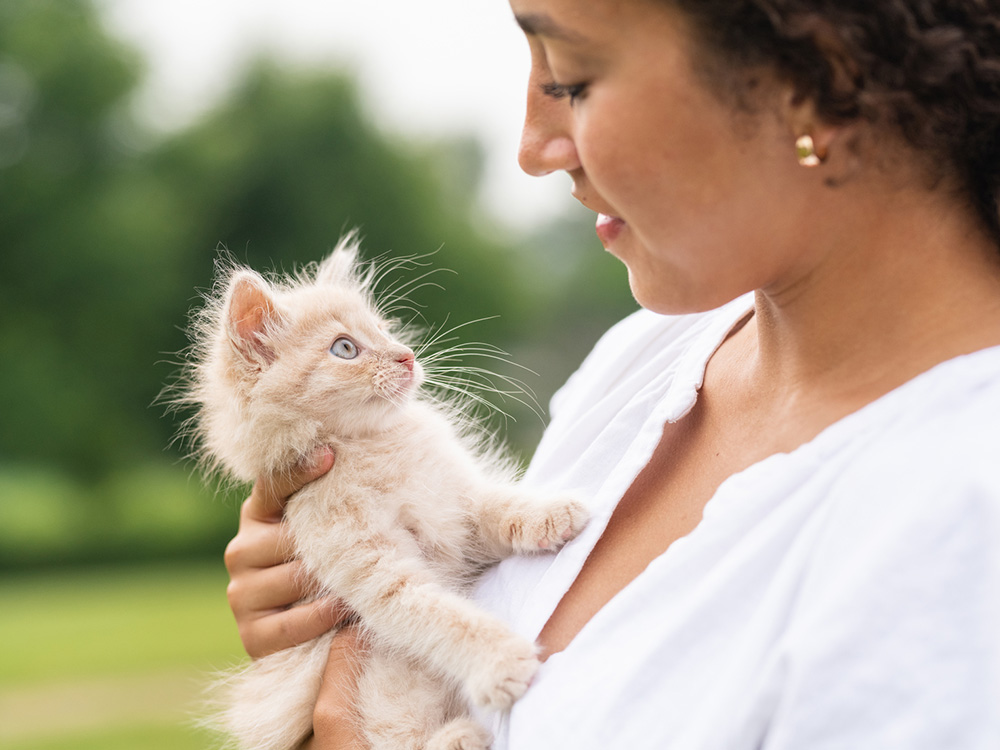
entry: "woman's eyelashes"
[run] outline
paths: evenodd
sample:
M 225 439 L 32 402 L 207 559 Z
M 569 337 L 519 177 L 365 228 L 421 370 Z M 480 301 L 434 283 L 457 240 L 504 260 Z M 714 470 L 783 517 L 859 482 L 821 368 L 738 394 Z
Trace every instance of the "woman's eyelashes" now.
M 560 99 L 569 98 L 571 103 L 578 101 L 585 95 L 587 87 L 587 83 L 581 83 L 566 85 L 553 82 L 542 84 L 541 88 L 544 94 L 554 99 Z

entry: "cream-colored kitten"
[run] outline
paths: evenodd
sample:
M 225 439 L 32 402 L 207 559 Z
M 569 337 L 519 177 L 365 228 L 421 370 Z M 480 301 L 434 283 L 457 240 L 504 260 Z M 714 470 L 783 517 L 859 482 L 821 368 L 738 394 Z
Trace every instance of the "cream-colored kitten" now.
M 364 733 L 372 747 L 386 750 L 487 748 L 490 736 L 468 716 L 468 701 L 489 709 L 506 710 L 524 693 L 538 666 L 535 647 L 462 596 L 483 567 L 511 554 L 551 550 L 578 533 L 587 519 L 583 506 L 568 497 L 538 497 L 518 487 L 511 466 L 478 447 L 447 408 L 417 394 L 424 373 L 412 350 L 394 338 L 394 324 L 379 315 L 371 297 L 372 268 L 365 275 L 349 237 L 313 272 L 275 286 L 250 269 L 229 273 L 225 293 L 206 308 L 197 326 L 189 392 L 180 400 L 198 407 L 194 428 L 208 462 L 243 481 L 288 470 L 322 444 L 334 447 L 334 469 L 294 495 L 284 515 L 299 557 L 325 593 L 338 597 L 355 611 L 373 646 L 361 681 L 360 712 Z M 260 659 L 227 679 L 219 697 L 221 727 L 238 747 L 248 750 L 291 750 L 311 732 L 312 715 L 332 634 Z

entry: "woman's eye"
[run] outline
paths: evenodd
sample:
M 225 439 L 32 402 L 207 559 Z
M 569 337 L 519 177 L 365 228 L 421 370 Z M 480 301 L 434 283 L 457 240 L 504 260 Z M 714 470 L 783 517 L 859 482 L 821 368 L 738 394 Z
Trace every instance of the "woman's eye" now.
M 577 101 L 586 93 L 587 83 L 581 83 L 569 85 L 560 84 L 555 82 L 542 84 L 542 90 L 545 95 L 555 99 L 569 98 L 571 103 Z
M 344 359 L 353 359 L 357 357 L 359 353 L 358 347 L 350 338 L 344 337 L 340 337 L 331 345 L 330 352 L 335 356 Z

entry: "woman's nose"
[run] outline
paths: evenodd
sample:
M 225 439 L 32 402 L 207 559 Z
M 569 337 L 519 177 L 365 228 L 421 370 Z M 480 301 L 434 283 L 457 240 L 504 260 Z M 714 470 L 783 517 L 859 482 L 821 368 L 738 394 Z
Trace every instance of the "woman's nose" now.
M 580 168 L 579 157 L 568 126 L 571 113 L 569 101 L 564 99 L 556 99 L 545 94 L 532 75 L 529 85 L 525 118 L 518 154 L 519 166 L 531 176 L 543 176 L 559 170 L 570 172 Z

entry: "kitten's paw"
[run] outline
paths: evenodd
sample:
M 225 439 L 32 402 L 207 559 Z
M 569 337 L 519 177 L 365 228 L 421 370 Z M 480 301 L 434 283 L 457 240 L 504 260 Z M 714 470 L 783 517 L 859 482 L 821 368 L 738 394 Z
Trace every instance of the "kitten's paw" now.
M 467 687 L 472 701 L 478 706 L 492 710 L 507 710 L 525 693 L 540 665 L 534 645 L 512 634 L 494 647 L 492 663 L 485 662 L 468 678 Z
M 589 512 L 583 504 L 570 497 L 559 497 L 551 499 L 542 500 L 520 510 L 510 521 L 510 541 L 512 549 L 518 553 L 526 553 L 556 549 L 577 536 L 585 526 L 589 518 Z
M 450 722 L 436 732 L 427 743 L 426 750 L 488 750 L 492 741 L 491 734 L 469 718 L 460 718 Z

